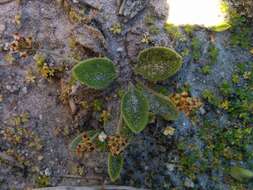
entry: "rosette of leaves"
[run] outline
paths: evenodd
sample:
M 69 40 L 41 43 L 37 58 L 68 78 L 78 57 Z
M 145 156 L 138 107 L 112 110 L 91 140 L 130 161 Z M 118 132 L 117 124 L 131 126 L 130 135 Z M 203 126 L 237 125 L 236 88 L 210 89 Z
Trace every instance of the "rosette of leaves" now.
M 107 88 L 115 79 L 117 75 L 116 74 L 116 70 L 114 65 L 110 59 L 106 58 L 93 58 L 82 61 L 76 65 L 74 67 L 72 71 L 73 75 L 76 80 L 80 81 L 80 83 L 85 85 L 91 88 L 97 89 L 99 90 Z
M 138 58 L 138 62 L 136 66 L 135 67 L 135 72 L 136 74 L 140 74 L 142 76 L 146 79 L 153 82 L 162 81 L 167 79 L 172 76 L 178 72 L 182 65 L 182 58 L 178 53 L 173 50 L 169 48 L 163 47 L 154 47 L 143 50 L 139 53 Z
M 137 79 L 138 85 L 135 86 L 131 84 L 128 89 L 121 98 L 121 112 L 118 126 L 117 135 L 125 137 L 127 140 L 131 139 L 133 134 L 137 134 L 144 130 L 148 123 L 150 113 L 160 116 L 166 120 L 175 120 L 178 116 L 178 112 L 175 106 L 168 97 L 161 94 L 153 90 Z M 173 50 L 165 47 L 154 47 L 141 51 L 138 57 L 138 62 L 135 68 L 135 73 L 139 74 L 150 81 L 155 82 L 165 80 L 177 73 L 182 65 L 182 59 L 180 55 Z M 91 59 L 85 60 L 75 66 L 72 71 L 74 78 L 91 88 L 97 89 L 99 90 L 107 88 L 113 81 L 116 77 L 116 70 L 112 61 L 106 58 L 95 58 Z M 108 152 L 108 173 L 112 181 L 115 181 L 120 175 L 124 160 L 123 157 L 123 153 L 115 154 L 110 150 L 108 137 L 103 143 L 98 139 L 99 132 L 93 131 L 88 131 L 88 144 L 92 143 L 96 149 Z M 82 133 L 74 139 L 69 148 L 74 152 L 77 152 L 77 147 L 83 143 Z

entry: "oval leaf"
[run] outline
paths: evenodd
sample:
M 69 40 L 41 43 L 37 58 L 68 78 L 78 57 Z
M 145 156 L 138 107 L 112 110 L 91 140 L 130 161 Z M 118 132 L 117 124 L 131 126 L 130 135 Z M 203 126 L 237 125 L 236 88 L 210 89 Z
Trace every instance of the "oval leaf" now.
M 140 53 L 138 57 L 138 62 L 135 68 L 135 72 L 138 74 L 142 75 L 144 78 L 154 82 L 159 81 L 165 80 L 172 76 L 178 72 L 182 65 L 182 58 L 178 53 L 173 50 L 169 48 L 161 47 L 152 47 L 154 48 L 149 48 L 142 51 Z
M 243 182 L 253 178 L 253 172 L 249 170 L 239 167 L 232 167 L 230 171 L 230 175 L 237 180 Z
M 122 99 L 121 106 L 122 115 L 125 122 L 132 132 L 137 133 L 141 132 L 146 126 L 148 123 L 149 107 L 148 102 L 146 98 L 141 92 L 134 88 L 131 88 L 123 97 Z
M 179 113 L 176 107 L 172 101 L 167 97 L 163 95 L 152 90 L 153 89 L 142 88 L 143 95 L 148 99 L 149 104 L 150 108 L 150 112 L 152 113 L 160 116 L 164 119 L 168 121 L 176 120 L 178 118 L 179 114 Z
M 82 133 L 76 137 L 70 144 L 70 146 L 69 146 L 71 151 L 75 152 L 77 148 L 77 147 L 82 141 L 82 137 L 84 133 Z
M 216 32 L 222 32 L 227 30 L 232 27 L 231 26 L 229 23 L 225 22 L 223 23 L 222 23 L 218 25 L 211 28 L 211 30 L 215 31 Z
M 108 159 L 108 173 L 112 182 L 116 181 L 119 177 L 123 166 L 123 156 L 121 155 L 114 156 L 111 154 L 109 154 Z
M 91 58 L 93 59 L 88 59 L 83 61 L 76 65 L 74 67 L 72 71 L 74 78 L 81 82 L 81 83 L 86 85 L 91 88 L 98 89 L 103 89 L 109 86 L 113 81 L 116 77 L 116 71 L 115 67 L 112 62 L 112 61 L 106 58 Z

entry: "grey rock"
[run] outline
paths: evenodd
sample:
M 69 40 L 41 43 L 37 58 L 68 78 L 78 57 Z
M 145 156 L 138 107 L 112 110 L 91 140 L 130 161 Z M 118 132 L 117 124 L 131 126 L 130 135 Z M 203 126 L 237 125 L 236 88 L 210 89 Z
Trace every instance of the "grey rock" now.
M 168 17 L 169 11 L 169 6 L 167 2 L 167 0 L 151 0 L 150 3 L 150 5 L 155 16 L 162 18 L 164 18 Z
M 184 182 L 184 186 L 190 188 L 194 188 L 194 184 L 192 180 L 188 178 L 186 178 Z
M 132 19 L 133 18 L 141 11 L 147 6 L 148 2 L 147 0 L 127 0 L 123 1 L 123 2 L 121 6 L 120 11 L 119 13 L 129 19 Z
M 97 29 L 91 26 L 85 25 L 81 28 L 79 28 L 74 31 L 74 36 L 77 42 L 86 49 L 87 49 L 93 52 L 94 53 L 100 54 L 101 53 L 106 49 L 106 42 L 102 33 Z

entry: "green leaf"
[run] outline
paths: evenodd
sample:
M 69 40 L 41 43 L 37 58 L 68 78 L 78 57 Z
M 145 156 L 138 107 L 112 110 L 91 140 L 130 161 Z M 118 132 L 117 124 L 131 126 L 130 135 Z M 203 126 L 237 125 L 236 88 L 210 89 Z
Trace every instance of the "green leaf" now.
M 135 68 L 136 75 L 137 74 L 141 74 L 144 78 L 154 82 L 158 81 L 162 81 L 167 79 L 172 76 L 178 72 L 182 65 L 182 58 L 178 53 L 173 50 L 169 48 L 163 47 L 154 47 L 142 50 L 138 56 L 138 62 Z
M 151 112 L 164 118 L 165 120 L 170 121 L 178 119 L 179 113 L 177 109 L 173 102 L 170 99 L 170 98 L 163 95 L 154 91 L 154 90 L 147 88 L 149 87 L 144 87 L 142 84 L 142 91 L 144 95 L 148 100 L 150 108 L 150 112 Z
M 115 67 L 112 62 L 112 61 L 107 58 L 91 58 L 93 59 L 88 59 L 81 62 L 74 66 L 73 70 L 72 71 L 74 78 L 79 81 L 83 84 L 87 85 L 88 87 L 100 90 L 100 89 L 104 89 L 110 85 L 116 77 L 116 71 Z
M 132 132 L 137 133 L 141 132 L 146 126 L 148 124 L 149 108 L 148 102 L 145 96 L 138 90 L 133 87 L 122 97 L 121 107 L 122 115 L 125 122 Z
M 218 25 L 211 28 L 211 30 L 215 31 L 216 32 L 222 32 L 227 30 L 232 27 L 231 26 L 229 23 L 225 22 L 223 23 L 222 23 Z
M 112 182 L 116 181 L 119 177 L 122 169 L 124 160 L 123 161 L 123 156 L 121 155 L 114 156 L 111 154 L 109 154 L 108 159 L 108 173 Z
M 76 137 L 70 144 L 70 146 L 69 146 L 71 151 L 75 152 L 77 148 L 77 147 L 82 141 L 82 137 L 84 133 L 82 133 Z
M 233 167 L 232 167 L 230 171 L 230 175 L 234 178 L 239 181 L 244 182 L 253 178 L 253 172 L 249 170 L 239 167 L 235 167 L 237 166 Z

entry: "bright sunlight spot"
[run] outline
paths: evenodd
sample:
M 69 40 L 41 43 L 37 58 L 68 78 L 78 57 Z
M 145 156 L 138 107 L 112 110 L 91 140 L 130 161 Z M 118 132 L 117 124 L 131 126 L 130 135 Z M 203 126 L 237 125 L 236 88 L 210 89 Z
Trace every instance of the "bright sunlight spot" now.
M 220 24 L 220 23 L 224 22 L 225 18 L 225 13 L 222 12 L 221 7 L 221 0 L 167 0 L 167 1 L 169 5 L 169 11 L 168 22 L 173 24 L 176 25 L 184 25 L 188 24 L 193 25 L 203 25 L 207 27 L 215 26 Z

